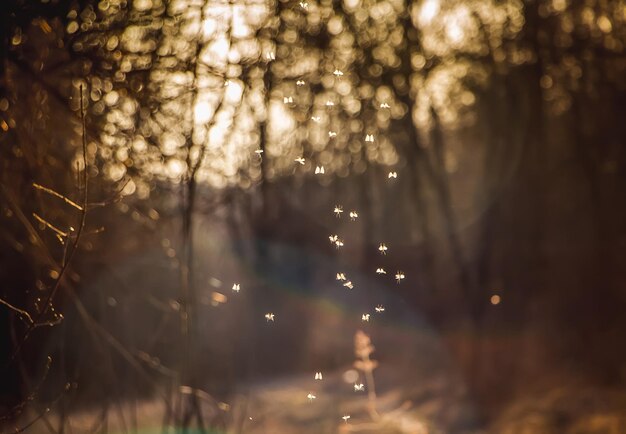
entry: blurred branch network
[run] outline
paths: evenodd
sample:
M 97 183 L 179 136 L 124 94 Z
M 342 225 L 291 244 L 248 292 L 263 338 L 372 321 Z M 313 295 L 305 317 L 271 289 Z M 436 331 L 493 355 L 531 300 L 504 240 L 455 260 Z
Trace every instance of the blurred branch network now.
M 115 379 L 118 359 L 161 397 L 167 409 L 164 422 L 207 429 L 204 416 L 225 426 L 228 406 L 202 390 L 198 372 L 203 306 L 217 307 L 230 301 L 204 255 L 216 242 L 203 231 L 207 221 L 221 221 L 240 260 L 260 274 L 273 266 L 269 240 L 282 240 L 336 257 L 363 270 L 405 269 L 408 279 L 395 294 L 438 326 L 461 363 L 470 390 L 497 410 L 514 387 L 504 388 L 489 364 L 518 352 L 499 348 L 499 327 L 519 332 L 533 349 L 552 347 L 543 328 L 559 319 L 577 321 L 573 342 L 588 336 L 584 351 L 568 341 L 557 350 L 611 379 L 624 376 L 610 349 L 621 343 L 619 307 L 623 301 L 623 191 L 625 184 L 626 5 L 620 0 L 9 0 L 0 10 L 0 296 L 0 321 L 9 331 L 0 336 L 0 364 L 7 369 L 7 389 L 17 391 L 0 406 L 19 413 L 31 402 L 37 420 L 53 432 L 63 432 L 67 416 L 64 397 L 92 357 L 100 371 Z M 176 271 L 175 291 L 169 293 L 155 270 L 155 290 L 116 282 L 101 292 L 86 290 L 99 273 L 114 276 L 112 264 L 143 254 L 149 245 L 167 259 L 163 269 Z M 356 336 L 358 367 L 367 379 L 369 416 L 375 425 L 388 419 L 377 407 L 369 334 Z M 141 325 L 129 307 L 125 319 L 153 334 L 147 340 L 123 334 L 104 306 L 118 306 L 118 299 L 151 311 Z M 74 331 L 63 329 L 69 311 L 95 345 L 66 361 Z M 255 323 L 239 319 L 252 338 L 236 338 L 232 348 L 248 348 L 256 355 L 266 352 Z M 507 361 L 520 372 L 518 386 L 543 367 L 539 349 L 532 360 Z M 344 205 L 352 226 L 326 243 L 328 229 L 338 227 Z M 54 358 L 48 359 L 48 329 L 63 330 Z M 58 430 L 36 396 L 60 410 Z M 265 292 L 251 290 L 248 301 L 255 308 L 265 307 Z M 229 381 L 252 367 L 228 362 Z M 272 307 L 265 325 L 277 326 L 285 315 Z M 594 288 L 594 315 L 579 315 L 589 304 L 589 288 Z M 615 327 L 603 345 L 590 338 L 607 331 L 601 327 Z M 560 289 L 576 287 L 564 308 Z M 64 373 L 58 385 L 49 379 L 56 369 Z M 52 392 L 41 393 L 39 384 L 49 383 Z M 341 430 L 357 429 L 345 419 Z M 106 424 L 107 408 L 95 429 Z M 232 284 L 237 294 L 247 285 Z M 168 383 L 163 392 L 155 378 Z

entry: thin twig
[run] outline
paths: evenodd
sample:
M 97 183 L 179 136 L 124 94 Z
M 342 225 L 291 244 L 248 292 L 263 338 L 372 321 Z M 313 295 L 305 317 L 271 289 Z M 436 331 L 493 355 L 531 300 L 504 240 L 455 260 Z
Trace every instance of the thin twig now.
M 48 247 L 41 237 L 39 233 L 17 204 L 15 199 L 6 186 L 0 184 L 0 191 L 4 196 L 14 214 L 22 224 L 28 233 L 29 236 L 45 255 L 46 264 L 52 267 L 56 267 L 57 265 Z
M 28 312 L 19 308 L 0 298 L 0 304 L 4 305 L 21 316 L 26 318 L 27 319 L 29 324 L 33 324 L 34 321 Z
M 44 306 L 34 322 L 27 328 L 22 339 L 14 350 L 9 363 L 13 361 L 32 332 L 43 317 L 48 312 L 66 274 L 78 247 L 82 232 L 85 226 L 87 210 L 88 196 L 88 171 L 87 148 L 85 113 L 83 98 L 83 87 L 81 84 L 80 89 L 80 103 L 82 130 L 82 145 L 84 168 L 83 181 L 84 183 L 83 188 L 82 209 L 80 215 L 80 220 L 78 228 L 72 244 L 63 262 L 61 269 L 53 287 L 47 297 Z
M 51 223 L 46 220 L 42 217 L 37 214 L 38 213 L 33 212 L 32 214 L 35 219 L 46 227 L 50 229 L 62 238 L 67 237 L 68 233 L 63 231 L 55 226 Z
M 68 204 L 81 211 L 83 210 L 83 207 L 79 205 L 67 197 L 49 188 L 48 188 L 36 183 L 32 184 L 34 188 L 45 192 L 49 194 L 62 200 Z
M 27 423 L 21 427 L 15 427 L 11 430 L 7 431 L 1 434 L 18 434 L 26 431 L 41 419 L 45 417 L 52 407 L 58 403 L 61 399 L 71 388 L 69 382 L 65 387 L 63 391 L 42 411 L 37 414 L 34 418 Z

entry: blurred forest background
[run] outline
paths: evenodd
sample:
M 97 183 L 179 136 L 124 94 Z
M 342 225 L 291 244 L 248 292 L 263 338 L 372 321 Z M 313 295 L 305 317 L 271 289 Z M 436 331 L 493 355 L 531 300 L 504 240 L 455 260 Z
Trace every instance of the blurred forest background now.
M 626 432 L 626 58 L 626 1 L 617 0 L 3 0 L 0 15 L 0 432 L 157 432 L 322 433 L 326 432 L 568 434 Z

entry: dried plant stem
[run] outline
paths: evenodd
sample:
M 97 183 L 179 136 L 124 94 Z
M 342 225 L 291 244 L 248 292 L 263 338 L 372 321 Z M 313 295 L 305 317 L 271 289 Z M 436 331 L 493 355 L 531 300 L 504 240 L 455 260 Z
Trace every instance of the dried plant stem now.
M 67 197 L 49 188 L 48 188 L 36 183 L 32 184 L 35 189 L 43 191 L 49 194 L 62 200 L 66 203 L 82 212 L 83 208 L 83 207 L 79 205 Z
M 368 393 L 368 400 L 367 409 L 370 416 L 374 421 L 378 421 L 380 416 L 376 408 L 376 402 L 377 398 L 375 388 L 375 384 L 373 372 L 377 365 L 376 361 L 371 359 L 371 355 L 374 350 L 370 337 L 359 329 L 355 335 L 355 357 L 356 355 L 355 367 L 363 372 L 365 377 Z
M 0 298 L 0 304 L 1 304 L 7 307 L 11 310 L 15 312 L 20 316 L 22 320 L 26 319 L 28 323 L 29 324 L 33 324 L 33 320 L 30 314 L 26 311 L 15 306 L 4 300 Z
M 33 212 L 33 217 L 42 224 L 53 231 L 57 235 L 62 238 L 68 237 L 68 233 L 65 232 L 55 226 L 54 225 L 43 218 L 36 213 Z
M 60 287 L 72 261 L 79 244 L 86 220 L 88 197 L 88 170 L 87 147 L 85 112 L 83 97 L 83 87 L 81 84 L 80 89 L 80 104 L 82 131 L 83 174 L 83 191 L 82 204 L 78 228 L 76 230 L 76 234 L 67 253 L 64 258 L 58 277 L 55 282 L 46 299 L 43 307 L 33 322 L 27 328 L 21 340 L 17 345 L 10 358 L 11 363 L 20 351 L 23 345 L 41 320 L 48 312 L 52 306 L 53 301 L 60 288 Z
M 379 420 L 380 416 L 376 408 L 377 395 L 375 389 L 375 382 L 373 372 L 373 370 L 365 371 L 365 377 L 366 385 L 368 392 L 368 412 L 370 416 L 373 420 Z M 369 360 L 369 355 L 367 359 Z

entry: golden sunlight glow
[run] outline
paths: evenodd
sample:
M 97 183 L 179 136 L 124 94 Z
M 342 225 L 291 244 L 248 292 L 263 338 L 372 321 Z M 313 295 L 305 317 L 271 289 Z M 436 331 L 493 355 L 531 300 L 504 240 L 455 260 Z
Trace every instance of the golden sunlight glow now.
M 207 101 L 199 101 L 195 103 L 194 112 L 194 120 L 196 124 L 204 124 L 211 120 L 214 114 L 214 107 Z
M 439 12 L 440 8 L 439 0 L 425 0 L 419 9 L 418 17 L 418 21 L 421 26 L 429 25 L 431 22 Z
M 376 42 L 371 53 L 373 60 L 367 73 L 376 78 L 386 69 L 395 71 L 400 64 L 399 51 L 404 41 L 396 6 L 387 1 L 358 0 L 346 2 L 347 14 L 354 14 L 355 28 L 348 27 L 330 5 L 312 4 L 294 9 L 262 0 L 226 3 L 212 0 L 171 0 L 165 10 L 163 0 L 144 0 L 133 4 L 139 14 L 157 18 L 132 22 L 121 34 L 107 36 L 103 44 L 120 65 L 115 80 L 92 77 L 90 96 L 93 102 L 93 111 L 106 119 L 97 153 L 104 161 L 104 174 L 110 179 L 121 183 L 131 172 L 137 194 L 148 194 L 154 179 L 180 183 L 197 165 L 197 180 L 219 188 L 233 185 L 250 186 L 262 179 L 298 173 L 316 175 L 322 184 L 330 179 L 325 175 L 345 176 L 350 173 L 361 173 L 371 164 L 394 166 L 400 161 L 394 137 L 387 131 L 394 121 L 409 114 L 421 131 L 428 132 L 434 108 L 444 126 L 452 129 L 463 124 L 464 115 L 475 102 L 474 90 L 466 87 L 468 79 L 480 87 L 489 77 L 484 63 L 456 59 L 460 53 L 478 53 L 486 31 L 496 48 L 504 36 L 514 36 L 522 27 L 521 0 L 499 1 L 422 0 L 411 9 L 412 22 L 420 38 L 421 49 L 409 54 L 414 73 L 407 78 L 395 75 L 391 81 L 374 86 L 362 71 L 352 69 L 359 55 L 357 38 Z M 333 43 L 324 51 L 305 45 L 307 33 L 323 25 L 327 26 Z M 147 81 L 130 82 L 131 89 L 144 91 L 148 99 L 118 86 L 128 72 L 148 70 Z M 411 88 L 416 92 L 412 108 L 400 102 L 397 95 Z M 602 32 L 608 30 L 612 22 L 601 15 L 596 21 Z M 429 70 L 426 66 L 435 57 L 442 60 Z M 154 31 L 161 31 L 161 40 L 154 39 Z M 101 11 L 114 17 L 114 8 Z M 276 8 L 285 8 L 277 21 Z M 391 170 L 388 179 L 397 178 L 397 172 Z

